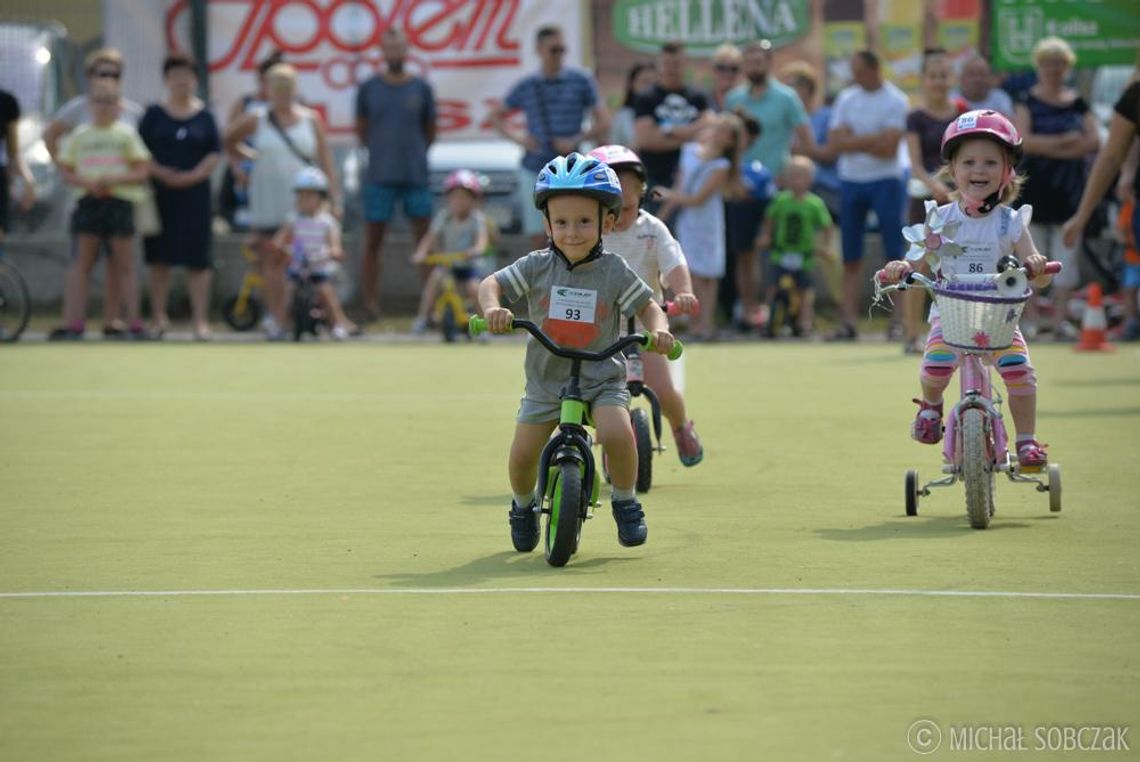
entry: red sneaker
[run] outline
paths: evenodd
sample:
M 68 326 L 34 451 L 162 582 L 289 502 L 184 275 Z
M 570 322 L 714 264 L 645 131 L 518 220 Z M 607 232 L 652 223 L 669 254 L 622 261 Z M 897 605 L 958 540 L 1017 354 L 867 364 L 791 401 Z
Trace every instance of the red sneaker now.
M 942 422 L 943 412 L 943 404 L 931 405 L 917 398 L 912 401 L 919 405 L 919 410 L 912 424 L 911 431 L 912 438 L 921 443 L 928 444 L 936 444 L 941 441 L 943 430 Z
M 1017 446 L 1017 455 L 1020 466 L 1024 468 L 1033 468 L 1037 469 L 1042 468 L 1047 465 L 1048 459 L 1045 449 L 1047 445 L 1042 444 L 1033 439 L 1019 443 Z

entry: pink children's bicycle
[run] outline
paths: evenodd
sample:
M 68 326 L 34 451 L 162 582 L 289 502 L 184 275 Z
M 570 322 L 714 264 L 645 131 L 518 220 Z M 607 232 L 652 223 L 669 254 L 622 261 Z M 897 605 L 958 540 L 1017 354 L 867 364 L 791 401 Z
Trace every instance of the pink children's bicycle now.
M 874 279 L 876 301 L 889 292 L 918 286 L 926 289 L 937 303 L 945 342 L 959 350 L 963 358 L 959 369 L 961 396 L 945 419 L 942 478 L 922 484 L 916 468 L 905 472 L 905 504 L 907 516 L 917 516 L 920 497 L 930 496 L 930 488 L 951 486 L 961 479 L 965 485 L 967 514 L 972 528 L 987 529 L 994 514 L 994 482 L 996 473 L 1004 472 L 1012 482 L 1034 483 L 1038 492 L 1048 492 L 1050 511 L 1061 511 L 1061 468 L 1057 463 L 1048 463 L 1045 480 L 1028 474 L 1040 474 L 1042 469 L 1023 468 L 1009 450 L 1009 443 L 1000 408 L 1003 400 L 993 387 L 986 353 L 1010 347 L 1022 311 L 1032 291 L 1024 268 L 1014 267 L 995 274 L 969 274 L 936 281 L 912 271 L 896 285 L 883 285 L 883 270 Z M 1061 270 L 1061 263 L 1049 262 L 1045 271 L 1053 275 Z

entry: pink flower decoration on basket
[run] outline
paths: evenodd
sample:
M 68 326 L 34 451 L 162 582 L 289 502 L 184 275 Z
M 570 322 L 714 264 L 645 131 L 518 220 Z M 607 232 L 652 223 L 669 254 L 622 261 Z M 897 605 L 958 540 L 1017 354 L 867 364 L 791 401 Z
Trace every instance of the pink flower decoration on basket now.
M 974 334 L 973 339 L 975 346 L 984 348 L 990 346 L 990 338 L 987 333 L 983 331 L 980 331 Z

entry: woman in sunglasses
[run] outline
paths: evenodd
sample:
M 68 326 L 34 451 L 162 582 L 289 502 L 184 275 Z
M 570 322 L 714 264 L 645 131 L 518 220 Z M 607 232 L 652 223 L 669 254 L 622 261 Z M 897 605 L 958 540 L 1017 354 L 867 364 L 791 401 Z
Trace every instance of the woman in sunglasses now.
M 727 93 L 740 83 L 741 63 L 741 50 L 731 43 L 724 43 L 715 49 L 712 58 L 712 86 L 710 92 L 710 106 L 714 111 L 719 112 L 726 110 Z

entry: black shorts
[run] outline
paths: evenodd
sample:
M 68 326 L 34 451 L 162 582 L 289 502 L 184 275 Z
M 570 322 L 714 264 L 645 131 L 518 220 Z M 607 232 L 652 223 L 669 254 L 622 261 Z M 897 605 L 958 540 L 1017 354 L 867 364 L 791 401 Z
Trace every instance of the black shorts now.
M 134 206 L 131 202 L 115 197 L 96 198 L 91 196 L 83 196 L 79 201 L 71 219 L 71 233 L 76 234 L 88 234 L 103 237 L 129 237 L 135 235 Z
M 731 254 L 752 251 L 755 247 L 756 239 L 759 233 L 765 210 L 768 202 L 749 198 L 737 201 L 726 201 L 724 205 L 725 209 L 726 250 Z
M 776 262 L 770 262 L 768 268 L 768 283 L 775 287 L 779 287 L 780 280 L 785 276 L 790 276 L 793 280 L 796 289 L 803 291 L 812 289 L 814 285 L 811 271 L 803 268 L 797 269 L 789 269 L 782 266 Z

